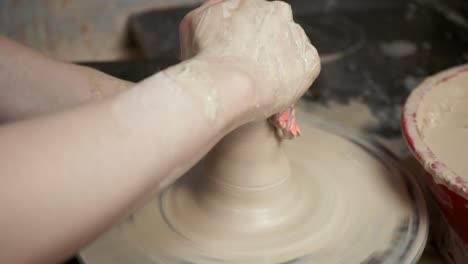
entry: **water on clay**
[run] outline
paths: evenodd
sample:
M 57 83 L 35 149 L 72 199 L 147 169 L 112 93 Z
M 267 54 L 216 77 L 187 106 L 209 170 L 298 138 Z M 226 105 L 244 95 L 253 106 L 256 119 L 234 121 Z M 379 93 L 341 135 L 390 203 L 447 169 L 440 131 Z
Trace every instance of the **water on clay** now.
M 281 147 L 285 151 L 268 158 L 275 161 L 274 172 L 263 166 L 261 158 L 251 165 L 237 156 L 224 155 L 206 168 L 203 161 L 182 178 L 126 221 L 117 226 L 80 253 L 86 264 L 104 263 L 344 263 L 415 263 L 424 249 L 427 233 L 427 216 L 421 192 L 410 176 L 398 166 L 397 161 L 379 147 L 349 133 L 339 133 L 339 128 L 324 124 L 307 125 L 311 120 L 301 120 L 303 136 L 293 141 L 284 141 Z M 257 129 L 258 134 L 233 149 L 241 152 L 256 140 L 269 140 L 270 135 L 268 131 Z M 218 174 L 224 168 L 223 162 L 241 162 L 247 165 L 233 172 L 233 177 Z M 269 172 L 269 177 L 256 177 L 251 181 L 247 181 L 253 169 L 265 175 Z

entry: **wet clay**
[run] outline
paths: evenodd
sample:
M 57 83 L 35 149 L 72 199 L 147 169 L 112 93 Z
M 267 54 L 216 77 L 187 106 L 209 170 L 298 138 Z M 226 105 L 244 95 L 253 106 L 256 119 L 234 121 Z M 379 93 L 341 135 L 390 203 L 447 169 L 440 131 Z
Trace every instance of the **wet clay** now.
M 154 263 L 278 263 L 290 261 L 297 263 L 395 263 L 409 263 L 418 258 L 425 243 L 427 231 L 425 209 L 416 185 L 409 190 L 401 172 L 392 160 L 369 151 L 373 148 L 362 142 L 353 141 L 317 128 L 303 125 L 303 136 L 293 141 L 279 141 L 270 125 L 266 122 L 247 124 L 227 136 L 191 171 L 128 220 L 115 228 L 82 253 L 84 259 L 93 260 L 87 263 L 109 263 L 108 259 Z
M 417 120 L 421 135 L 425 143 L 437 158 L 456 174 L 468 181 L 468 162 L 466 162 L 466 156 L 468 152 L 468 74 L 464 73 L 449 79 L 437 87 L 432 88 L 423 98 L 418 110 L 418 118 Z
M 204 62 L 196 60 L 181 62 L 177 67 L 171 67 L 166 70 L 166 74 L 173 80 L 182 87 L 187 90 L 187 92 L 202 102 L 205 114 L 210 120 L 214 120 L 218 111 L 217 98 L 217 93 L 215 87 L 215 83 L 208 73 L 209 72 L 209 66 Z

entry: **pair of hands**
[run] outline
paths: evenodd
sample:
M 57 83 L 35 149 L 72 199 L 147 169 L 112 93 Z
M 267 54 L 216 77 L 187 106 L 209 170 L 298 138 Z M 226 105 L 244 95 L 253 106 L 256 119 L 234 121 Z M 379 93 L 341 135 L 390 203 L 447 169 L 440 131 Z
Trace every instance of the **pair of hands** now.
M 249 0 L 209 0 L 185 16 L 180 26 L 181 54 L 184 60 L 195 58 L 206 63 L 216 63 L 217 67 L 224 64 L 227 68 L 236 70 L 244 75 L 253 84 L 251 89 L 249 98 L 245 98 L 250 118 L 257 119 L 264 119 L 279 112 L 274 118 L 277 122 L 286 117 L 282 113 L 291 113 L 291 107 L 310 86 L 317 77 L 320 71 L 320 60 L 316 50 L 311 44 L 303 29 L 294 22 L 290 5 L 281 1 Z

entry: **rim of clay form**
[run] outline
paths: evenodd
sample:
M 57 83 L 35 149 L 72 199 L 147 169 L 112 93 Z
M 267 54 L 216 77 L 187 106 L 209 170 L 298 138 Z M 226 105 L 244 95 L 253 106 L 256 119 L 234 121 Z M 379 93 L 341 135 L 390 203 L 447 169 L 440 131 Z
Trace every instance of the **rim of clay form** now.
M 468 200 L 468 182 L 458 175 L 440 160 L 431 150 L 422 137 L 421 131 L 418 126 L 417 118 L 421 103 L 426 95 L 436 88 L 441 89 L 445 88 L 446 82 L 453 79 L 463 74 L 468 74 L 468 63 L 464 65 L 453 67 L 438 73 L 424 80 L 409 96 L 403 109 L 402 116 L 402 131 L 407 144 L 413 154 L 426 171 L 430 173 L 436 183 L 444 185 L 457 194 Z

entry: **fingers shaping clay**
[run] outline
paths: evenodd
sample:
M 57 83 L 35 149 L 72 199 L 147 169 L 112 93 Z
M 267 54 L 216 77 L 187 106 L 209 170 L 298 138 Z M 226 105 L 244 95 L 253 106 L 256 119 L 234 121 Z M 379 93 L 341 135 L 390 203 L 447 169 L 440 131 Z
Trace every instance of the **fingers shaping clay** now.
M 329 127 L 320 128 L 304 125 L 301 138 L 290 141 L 279 141 L 271 125 L 265 121 L 246 125 L 227 136 L 192 170 L 129 219 L 116 227 L 80 254 L 86 263 L 310 263 L 412 263 L 419 258 L 426 241 L 427 229 L 427 215 L 421 193 L 414 181 L 399 167 L 396 161 L 371 144 L 358 137 L 331 133 Z

